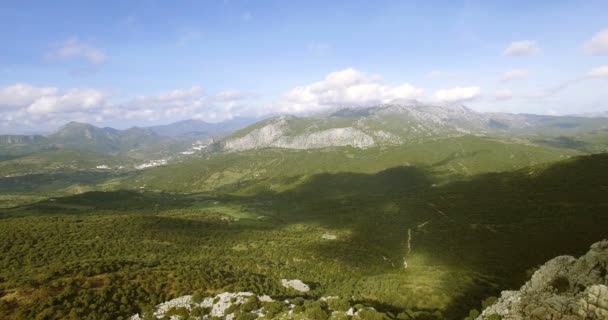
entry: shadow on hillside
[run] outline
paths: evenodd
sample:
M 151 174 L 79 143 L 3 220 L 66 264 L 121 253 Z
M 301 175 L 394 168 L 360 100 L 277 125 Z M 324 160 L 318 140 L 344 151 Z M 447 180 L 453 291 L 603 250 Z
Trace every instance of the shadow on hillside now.
M 281 228 L 289 224 L 308 223 L 339 231 L 349 231 L 350 237 L 304 245 L 322 259 L 331 259 L 369 275 L 402 271 L 383 258 L 401 261 L 406 251 L 409 232 L 411 236 L 412 254 L 423 254 L 426 258 L 424 267 L 466 271 L 472 279 L 454 290 L 452 274 L 448 273 L 440 280 L 445 288 L 460 294 L 450 302 L 445 314 L 450 319 L 462 318 L 470 308 L 477 307 L 482 299 L 501 290 L 520 286 L 527 276 L 525 271 L 557 255 L 568 254 L 579 255 L 585 252 L 591 243 L 607 237 L 608 213 L 608 154 L 576 158 L 549 166 L 534 167 L 512 172 L 485 174 L 440 186 L 433 185 L 434 177 L 429 169 L 417 167 L 395 167 L 374 174 L 344 173 L 314 175 L 293 189 L 277 193 L 266 191 L 253 196 L 225 196 L 221 201 L 238 204 L 251 211 L 271 212 L 274 225 L 247 225 L 250 229 Z M 184 195 L 121 191 L 108 193 L 94 192 L 57 199 L 54 205 L 75 205 L 97 210 L 166 210 L 190 207 L 197 195 Z M 237 238 L 246 229 L 224 235 Z M 172 222 L 178 230 L 189 221 Z M 43 213 L 48 208 L 38 207 Z M 36 208 L 40 203 L 27 208 Z
M 295 189 L 273 195 L 284 204 L 285 220 L 291 223 L 312 222 L 338 229 L 343 228 L 353 231 L 349 242 L 328 242 L 312 247 L 321 257 L 338 260 L 353 267 L 362 267 L 362 263 L 379 273 L 395 271 L 383 263 L 379 256 L 398 257 L 404 255 L 408 229 L 412 230 L 412 251 L 424 253 L 431 265 L 442 265 L 448 269 L 465 270 L 478 275 L 463 293 L 451 303 L 445 314 L 458 318 L 480 303 L 482 299 L 503 289 L 519 287 L 527 278 L 526 271 L 556 256 L 565 254 L 580 255 L 587 251 L 590 244 L 607 237 L 608 213 L 608 155 L 603 154 L 576 158 L 551 165 L 538 166 L 513 172 L 485 174 L 438 187 L 432 185 L 433 177 L 424 169 L 409 167 L 399 167 L 368 175 L 349 173 L 315 175 Z M 453 279 L 443 279 L 448 289 Z M 423 228 L 416 227 L 426 223 Z
M 0 211 L 0 217 L 28 216 L 42 214 L 49 215 L 58 214 L 63 215 L 68 214 L 72 215 L 77 214 L 90 214 L 99 211 L 122 213 L 135 212 L 141 214 L 155 214 L 167 210 L 179 209 L 191 207 L 193 200 L 183 195 L 178 195 L 166 193 L 150 192 L 141 192 L 125 190 L 109 192 L 94 191 L 63 197 L 52 198 L 35 203 L 7 209 Z
M 533 140 L 534 143 L 542 144 L 557 148 L 561 148 L 577 150 L 583 150 L 581 151 L 587 150 L 590 145 L 589 143 L 564 136 L 559 137 Z
M 463 153 L 461 152 L 454 152 L 449 155 L 444 159 L 435 163 L 431 164 L 430 166 L 434 168 L 436 167 L 440 167 L 449 163 L 455 160 L 470 158 L 473 158 L 481 153 L 487 153 L 490 151 L 488 150 L 480 150 L 476 151 Z
M 74 185 L 83 184 L 90 185 L 94 185 L 108 180 L 114 178 L 126 176 L 126 174 L 119 174 L 108 172 L 78 171 L 74 172 L 32 174 L 9 177 L 0 177 L 0 192 L 5 193 L 39 193 L 56 192 Z

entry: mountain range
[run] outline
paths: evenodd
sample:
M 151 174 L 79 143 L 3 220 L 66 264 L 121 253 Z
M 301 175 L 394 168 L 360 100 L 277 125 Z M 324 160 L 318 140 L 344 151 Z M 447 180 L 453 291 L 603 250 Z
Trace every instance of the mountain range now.
M 386 145 L 399 145 L 432 139 L 467 135 L 488 136 L 507 138 L 532 139 L 542 143 L 564 144 L 568 142 L 574 145 L 572 136 L 584 136 L 587 140 L 608 131 L 608 118 L 599 118 L 498 113 L 480 113 L 463 106 L 450 107 L 413 105 L 409 106 L 397 105 L 387 105 L 369 108 L 345 108 L 332 113 L 306 117 L 283 116 L 265 120 L 234 133 L 221 141 L 222 149 L 234 151 L 271 147 L 298 149 L 307 149 L 350 145 L 359 148 Z
M 306 117 L 279 116 L 257 122 L 249 118 L 238 118 L 221 123 L 208 123 L 198 120 L 186 120 L 166 125 L 119 130 L 107 127 L 101 128 L 86 123 L 70 122 L 48 136 L 34 135 L 0 135 L 0 149 L 3 154 L 25 153 L 44 148 L 52 147 L 84 150 L 108 154 L 126 154 L 135 150 L 157 149 L 173 145 L 177 151 L 188 149 L 191 144 L 205 145 L 215 142 L 215 150 L 238 151 L 271 147 L 293 149 L 307 149 L 344 146 L 363 148 L 386 145 L 400 145 L 432 139 L 467 135 L 486 136 L 515 139 L 526 139 L 532 142 L 581 149 L 604 138 L 604 133 L 608 131 L 608 118 L 581 116 L 555 116 L 524 114 L 492 113 L 480 113 L 463 106 L 427 106 L 415 105 L 386 105 L 364 108 L 347 108 Z
M 187 147 L 193 142 L 202 141 L 206 143 L 244 127 L 255 120 L 247 118 L 239 118 L 220 123 L 209 123 L 198 120 L 187 120 L 161 126 L 141 127 L 134 127 L 123 130 L 106 127 L 101 128 L 87 123 L 71 122 L 66 124 L 47 136 L 39 135 L 0 135 L 0 154 L 5 156 L 12 155 L 26 154 L 38 150 L 53 148 L 83 150 L 106 154 L 127 154 L 131 152 L 151 149 L 177 147 L 178 151 Z

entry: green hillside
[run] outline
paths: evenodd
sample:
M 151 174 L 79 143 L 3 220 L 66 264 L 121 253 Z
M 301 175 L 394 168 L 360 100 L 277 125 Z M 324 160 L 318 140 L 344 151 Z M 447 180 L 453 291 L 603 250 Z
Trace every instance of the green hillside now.
M 10 160 L 0 161 L 0 173 L 4 176 L 10 176 L 32 174 L 49 173 L 63 171 L 96 170 L 97 166 L 119 167 L 132 164 L 134 161 L 125 157 L 106 155 L 87 151 L 68 149 L 60 149 L 55 148 L 24 155 Z
M 555 164 L 541 164 L 514 171 L 480 174 L 439 185 L 435 183 L 437 172 L 433 166 L 409 166 L 402 164 L 375 172 L 375 167 L 365 167 L 354 173 L 334 164 L 337 171 L 311 175 L 302 182 L 280 190 L 238 195 L 130 191 L 94 192 L 50 200 L 0 211 L 0 243 L 4 245 L 0 262 L 0 316 L 9 319 L 34 318 L 71 318 L 120 319 L 177 296 L 195 293 L 206 294 L 242 290 L 282 297 L 296 295 L 280 285 L 280 278 L 300 279 L 313 285 L 313 290 L 303 295 L 309 297 L 337 295 L 374 305 L 377 309 L 403 319 L 462 319 L 471 308 L 479 308 L 481 300 L 502 290 L 519 286 L 527 276 L 527 271 L 555 255 L 584 253 L 589 243 L 606 237 L 608 180 L 608 155 L 574 157 Z
M 16 157 L 9 160 L 0 161 L 0 206 L 4 207 L 26 203 L 54 196 L 77 193 L 94 190 L 107 181 L 120 177 L 125 177 L 133 168 L 134 160 L 121 156 L 114 156 L 79 150 L 53 148 Z
M 564 159 L 581 153 L 572 150 L 529 144 L 522 141 L 510 141 L 470 136 L 432 140 L 422 143 L 391 147 L 380 147 L 365 149 L 358 149 L 349 147 L 306 150 L 272 149 L 254 150 L 244 152 L 211 154 L 203 158 L 191 158 L 175 164 L 145 171 L 134 178 L 120 182 L 123 188 L 144 188 L 154 190 L 166 190 L 186 192 L 220 190 L 224 192 L 238 192 L 242 194 L 249 194 L 264 191 L 279 191 L 293 187 L 304 182 L 312 175 L 320 173 L 354 172 L 365 173 L 374 173 L 387 168 L 404 165 L 422 167 L 432 172 L 433 180 L 439 183 L 483 173 L 513 170 L 532 165 Z

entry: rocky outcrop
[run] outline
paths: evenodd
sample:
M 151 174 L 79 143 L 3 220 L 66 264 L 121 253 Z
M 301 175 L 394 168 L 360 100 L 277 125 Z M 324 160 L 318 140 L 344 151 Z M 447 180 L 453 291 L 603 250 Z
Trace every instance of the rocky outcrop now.
M 291 280 L 283 279 L 281 281 L 282 286 L 286 288 L 290 288 L 300 292 L 306 292 L 310 291 L 310 287 L 306 284 L 300 280 L 296 279 Z
M 279 119 L 278 121 L 254 130 L 242 137 L 229 139 L 225 141 L 224 146 L 225 150 L 240 151 L 259 148 L 276 147 L 276 148 L 297 149 L 309 149 L 322 148 L 336 146 L 351 146 L 357 148 L 365 148 L 373 146 L 375 142 L 373 138 L 367 134 L 357 129 L 351 127 L 335 128 L 291 136 L 286 134 L 287 128 L 287 122 L 283 119 Z
M 588 253 L 577 259 L 570 256 L 559 256 L 545 263 L 519 291 L 504 291 L 501 296 L 495 304 L 485 309 L 477 319 L 482 320 L 498 319 L 507 320 L 545 319 L 562 320 L 608 320 L 608 239 L 592 245 Z
M 353 305 L 351 301 L 334 296 L 323 297 L 316 299 L 307 299 L 300 297 L 276 300 L 266 295 L 259 295 L 249 292 L 225 292 L 214 296 L 203 298 L 190 295 L 182 296 L 158 305 L 153 309 L 142 315 L 138 314 L 131 316 L 129 320 L 159 319 L 182 320 L 201 320 L 224 319 L 230 320 L 245 319 L 347 319 L 357 320 L 378 319 L 388 319 L 387 315 L 377 311 L 372 307 L 358 303 Z

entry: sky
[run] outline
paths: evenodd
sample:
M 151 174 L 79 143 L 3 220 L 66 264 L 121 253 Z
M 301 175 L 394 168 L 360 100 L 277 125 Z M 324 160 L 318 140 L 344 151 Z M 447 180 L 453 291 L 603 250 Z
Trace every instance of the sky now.
M 189 1 L 132 0 L 128 1 L 55 1 L 1 0 L 0 5 L 0 133 L 48 131 L 70 121 L 79 121 L 119 128 L 167 123 L 190 118 L 218 122 L 238 117 L 254 117 L 282 113 L 306 115 L 344 106 L 369 106 L 388 103 L 419 103 L 437 105 L 461 104 L 482 112 L 505 112 L 561 115 L 608 111 L 608 1 L 356 1 L 247 1 L 243 0 Z

